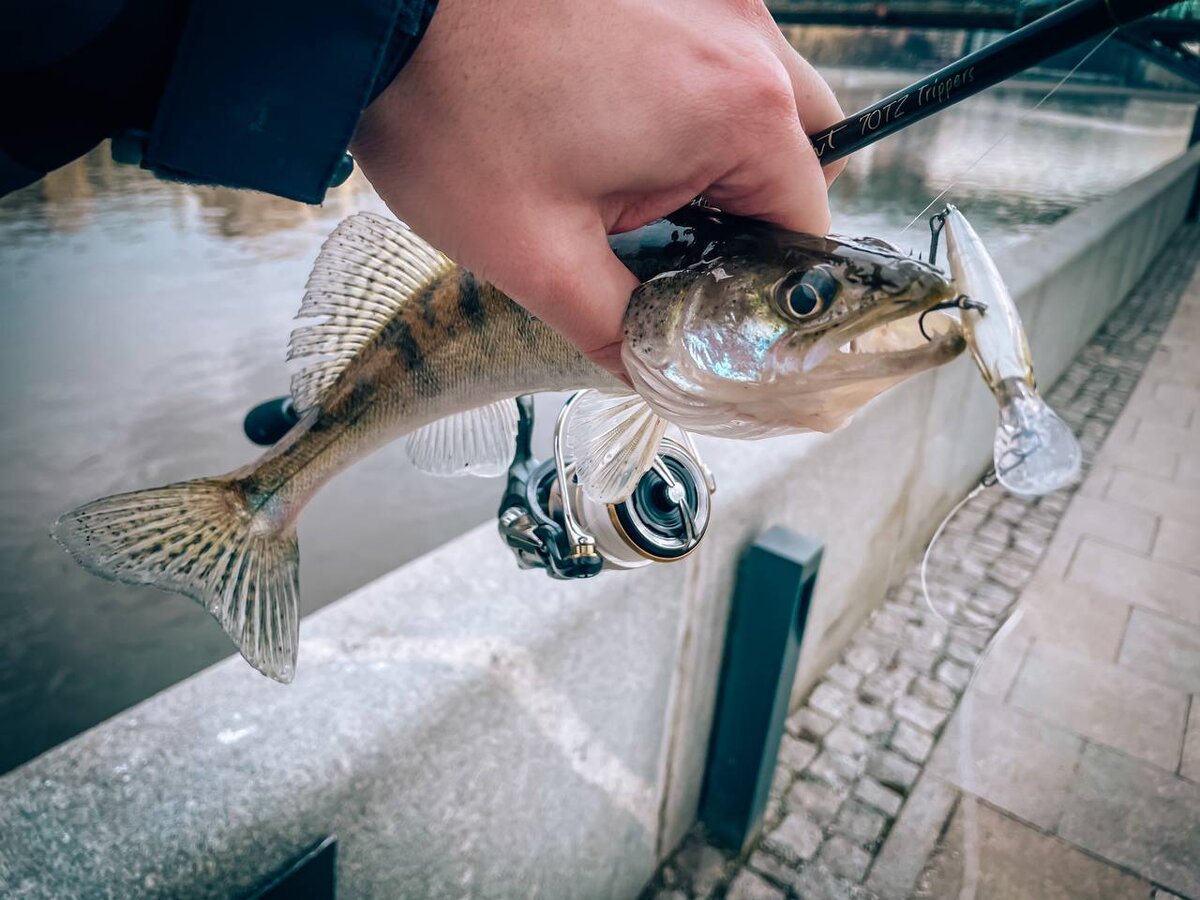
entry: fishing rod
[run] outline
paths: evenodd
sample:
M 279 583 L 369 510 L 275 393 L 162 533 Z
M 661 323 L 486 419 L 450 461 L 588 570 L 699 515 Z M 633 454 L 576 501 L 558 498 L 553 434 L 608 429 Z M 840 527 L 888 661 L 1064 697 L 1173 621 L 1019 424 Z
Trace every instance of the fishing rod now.
M 827 165 L 972 96 L 1085 41 L 1126 25 L 1173 5 L 1180 0 L 1074 0 L 1064 6 L 855 113 L 810 137 L 822 165 Z

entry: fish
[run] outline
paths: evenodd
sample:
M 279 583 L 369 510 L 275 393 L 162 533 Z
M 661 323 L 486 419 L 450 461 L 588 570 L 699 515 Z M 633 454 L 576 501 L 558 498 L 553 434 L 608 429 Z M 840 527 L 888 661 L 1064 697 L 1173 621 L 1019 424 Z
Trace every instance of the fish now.
M 295 523 L 306 502 L 331 478 L 379 447 L 401 438 L 417 468 L 436 474 L 501 475 L 514 455 L 518 395 L 547 391 L 586 390 L 568 438 L 575 450 L 585 491 L 606 499 L 625 497 L 651 463 L 668 421 L 698 433 L 754 438 L 789 432 L 834 430 L 880 391 L 954 358 L 966 347 L 962 335 L 952 328 L 928 342 L 917 333 L 916 317 L 955 294 L 944 273 L 879 241 L 798 234 L 694 205 L 610 242 L 614 251 L 639 279 L 626 314 L 622 358 L 634 389 L 595 364 L 524 308 L 435 249 L 398 221 L 362 212 L 342 221 L 325 241 L 308 280 L 297 318 L 316 320 L 292 332 L 288 356 L 304 365 L 292 378 L 292 400 L 300 418 L 291 430 L 254 462 L 227 474 L 106 497 L 60 516 L 51 533 L 79 564 L 102 577 L 187 594 L 209 610 L 253 668 L 285 684 L 294 677 L 298 648 L 299 552 Z
M 1041 495 L 1073 483 L 1080 475 L 1082 454 L 1076 438 L 1067 424 L 1050 408 L 1039 393 L 1029 342 L 1016 305 L 985 245 L 964 214 L 951 204 L 940 215 L 947 242 L 947 254 L 952 280 L 968 300 L 959 304 L 959 317 L 966 342 L 984 380 L 996 400 L 999 412 L 993 447 L 993 462 L 997 480 L 1012 492 L 1027 496 Z

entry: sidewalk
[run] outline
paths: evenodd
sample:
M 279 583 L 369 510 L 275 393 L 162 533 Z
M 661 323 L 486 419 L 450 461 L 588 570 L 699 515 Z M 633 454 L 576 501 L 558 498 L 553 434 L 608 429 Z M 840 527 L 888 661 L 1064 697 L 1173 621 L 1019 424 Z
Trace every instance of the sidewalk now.
M 788 724 L 763 837 L 746 857 L 732 860 L 694 833 L 661 869 L 648 898 L 727 897 L 733 900 L 877 898 L 1200 898 L 1200 225 L 1186 226 L 1050 392 L 1049 401 L 1079 433 L 1089 470 L 1078 491 L 1027 500 L 989 488 L 963 508 L 932 555 L 929 587 L 937 608 L 957 623 L 950 628 L 924 607 L 916 567 L 865 625 Z M 972 679 L 984 646 L 1000 633 Z

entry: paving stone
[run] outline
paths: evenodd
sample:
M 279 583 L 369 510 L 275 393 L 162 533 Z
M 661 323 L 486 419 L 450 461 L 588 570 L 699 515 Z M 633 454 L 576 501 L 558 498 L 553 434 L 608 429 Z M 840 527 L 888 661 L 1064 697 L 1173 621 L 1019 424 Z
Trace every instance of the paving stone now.
M 907 722 L 900 722 L 892 736 L 889 743 L 890 747 L 916 763 L 923 763 L 933 748 L 934 740 L 931 735 Z
M 1186 899 L 1174 893 L 1157 887 L 1153 892 L 1151 896 L 1151 900 L 1186 900 Z
M 818 754 L 818 748 L 816 744 L 806 740 L 797 739 L 785 734 L 781 740 L 776 765 L 792 774 L 798 773 L 806 768 Z
M 707 897 L 726 875 L 727 858 L 721 851 L 694 836 L 686 840 L 682 848 L 674 857 L 673 864 L 679 876 L 685 884 L 689 885 L 693 894 L 698 897 Z
M 977 661 L 980 656 L 980 650 L 961 641 L 950 641 L 946 648 L 946 656 L 953 660 L 972 667 Z
M 1190 487 L 1200 487 L 1200 455 L 1190 454 L 1180 458 L 1174 478 L 1175 483 Z
M 911 694 L 898 698 L 893 706 L 893 712 L 899 719 L 913 724 L 927 732 L 935 732 L 945 722 L 949 715 L 948 710 L 926 703 Z
M 835 787 L 846 787 L 863 771 L 863 760 L 858 757 L 852 757 L 839 753 L 823 750 L 807 769 L 808 774 L 815 778 Z
M 1147 610 L 1135 607 L 1130 617 L 1118 660 L 1119 664 L 1163 685 L 1194 693 L 1200 693 L 1200 627 L 1192 626 Z
M 1014 555 L 1010 554 L 993 562 L 989 570 L 989 577 L 1000 584 L 1011 588 L 1018 589 L 1022 587 L 1031 575 L 1035 565 L 1033 561 L 1019 559 Z
M 909 625 L 906 629 L 904 643 L 905 647 L 921 650 L 939 650 L 945 645 L 948 628 L 935 619 L 929 623 L 921 626 Z
M 1162 519 L 1153 550 L 1153 558 L 1195 571 L 1200 569 L 1200 526 L 1169 519 Z
M 870 630 L 878 635 L 894 638 L 898 640 L 903 637 L 906 619 L 891 610 L 881 609 L 874 612 L 869 621 Z
M 1117 469 L 1106 493 L 1110 499 L 1138 507 L 1177 521 L 1200 524 L 1200 488 L 1188 487 L 1173 481 L 1150 476 L 1124 469 Z M 1138 439 L 1140 443 L 1144 433 L 1152 431 L 1163 433 L 1163 439 L 1186 455 L 1200 452 L 1200 429 L 1171 429 L 1143 424 L 1139 429 Z
M 1044 829 L 1053 830 L 1058 821 L 1083 744 L 1083 739 L 987 695 L 971 692 L 946 728 L 927 765 L 926 771 Z
M 1161 886 L 1190 897 L 1200 895 L 1200 805 L 1200 786 L 1113 750 L 1091 743 L 1085 749 L 1058 830 L 1064 839 L 1088 851 L 1126 867 Z
M 833 874 L 859 884 L 863 880 L 872 861 L 871 855 L 841 835 L 833 835 L 821 849 L 820 860 Z
M 986 694 L 1002 700 L 1007 697 L 1033 642 L 1033 638 L 1027 625 L 1027 620 L 1021 620 L 1013 628 L 1001 633 L 986 656 L 982 658 L 972 677 L 970 692 L 977 694 Z
M 824 836 L 821 828 L 803 813 L 792 813 L 787 815 L 775 829 L 767 834 L 763 841 L 763 847 L 792 865 L 797 865 L 814 857 L 821 846 Z
M 788 718 L 786 725 L 787 731 L 795 737 L 806 740 L 818 741 L 831 730 L 834 724 L 834 720 L 806 706 L 802 708 Z
M 1110 544 L 1121 546 L 1143 555 L 1149 554 L 1158 526 L 1158 517 L 1155 513 L 1112 500 L 1081 496 L 1076 496 L 1066 511 L 1059 527 L 1062 532 L 1082 535 L 1086 534 Z
M 1016 596 L 1014 591 L 1001 585 L 990 582 L 983 582 L 973 586 L 970 596 L 970 602 L 983 611 L 990 614 L 1000 614 L 1006 612 L 1013 602 Z
M 1120 666 L 1071 657 L 1040 644 L 1035 643 L 1014 685 L 1010 697 L 1011 704 L 1076 733 L 1119 749 L 1173 771 L 1177 766 L 1186 721 L 1188 698 L 1184 693 L 1149 681 Z
M 842 720 L 854 702 L 853 695 L 832 682 L 823 681 L 812 693 L 808 701 L 808 706 L 834 720 Z
M 1001 547 L 1007 546 L 1010 529 L 1005 523 L 993 519 L 986 522 L 975 530 L 976 541 L 991 541 Z
M 864 704 L 857 704 L 849 713 L 847 721 L 856 732 L 865 736 L 870 737 L 880 734 L 888 730 L 893 724 L 892 718 L 888 711 L 880 707 Z
M 879 705 L 889 705 L 893 700 L 906 692 L 910 683 L 916 675 L 915 671 L 906 666 L 899 666 L 885 672 L 878 673 L 866 681 L 860 690 L 860 696 L 864 699 Z
M 881 836 L 887 824 L 887 818 L 879 812 L 853 800 L 843 806 L 833 826 L 834 831 L 845 836 L 866 849 L 872 849 Z
M 920 772 L 919 767 L 893 751 L 884 750 L 876 753 L 867 766 L 867 773 L 884 785 L 905 792 L 914 784 Z
M 1130 605 L 1126 599 L 1114 596 L 1097 587 L 1081 585 L 1058 577 L 1039 573 L 1030 583 L 1022 595 L 1022 605 L 1025 611 L 1024 625 L 1038 641 L 1052 644 L 1073 654 L 1107 662 L 1116 658 L 1130 615 Z
M 903 804 L 904 798 L 897 792 L 884 786 L 871 777 L 863 776 L 856 784 L 854 788 L 854 796 L 859 800 L 880 811 L 889 817 L 895 817 Z
M 966 831 L 980 850 L 973 856 L 972 893 L 979 898 L 1055 898 L 1059 900 L 1146 900 L 1149 888 L 1147 883 L 1086 854 L 1057 838 L 1046 835 L 995 810 L 964 798 L 952 818 L 943 843 L 932 859 L 914 894 L 914 898 L 956 898 L 964 895 L 967 880 L 964 841 Z M 973 803 L 969 819 L 967 803 Z
M 1127 597 L 1136 604 L 1153 608 L 1185 621 L 1200 624 L 1200 605 L 1194 601 L 1200 594 L 1200 573 L 1165 563 L 1145 559 L 1128 551 L 1106 545 L 1086 537 L 1080 543 L 1068 573 L 1068 580 L 1098 588 L 1111 594 Z
M 854 644 L 845 655 L 845 662 L 851 667 L 865 676 L 873 674 L 883 663 L 882 654 L 877 647 L 861 644 Z
M 962 610 L 958 613 L 957 618 L 969 626 L 994 630 L 999 624 L 1000 620 L 998 616 L 990 615 L 976 609 L 968 607 Z
M 915 624 L 919 626 L 923 619 L 922 612 L 909 603 L 898 600 L 889 595 L 883 607 L 884 612 L 893 614 L 910 625 Z
M 966 666 L 951 660 L 945 660 L 937 667 L 936 676 L 938 680 L 961 692 L 970 680 L 971 670 Z
M 957 701 L 957 693 L 949 686 L 932 678 L 922 675 L 915 679 L 910 689 L 911 693 L 916 697 L 934 706 L 948 710 L 953 708 Z
M 1185 737 L 1180 772 L 1182 776 L 1196 782 L 1200 783 L 1200 696 L 1194 694 L 1191 699 L 1191 705 L 1188 728 Z
M 833 875 L 825 866 L 818 863 L 808 863 L 797 869 L 792 868 L 765 853 L 757 852 L 750 856 L 749 865 L 775 883 L 788 888 L 797 897 L 807 900 L 878 900 L 858 886 Z
M 871 870 L 866 887 L 887 900 L 907 900 L 938 840 L 958 796 L 957 792 L 941 780 L 925 775 L 917 784 L 890 830 Z
M 801 778 L 794 783 L 786 796 L 784 804 L 788 812 L 800 812 L 819 825 L 826 825 L 832 822 L 848 794 L 845 788 L 840 789 L 823 783 Z
M 824 677 L 852 693 L 856 691 L 863 678 L 861 673 L 847 665 L 839 663 L 830 667 L 825 673 Z
M 855 731 L 847 723 L 840 723 L 829 733 L 824 742 L 824 748 L 853 757 L 863 757 L 870 751 L 870 744 L 864 737 Z
M 919 649 L 911 647 L 906 647 L 900 650 L 898 659 L 903 664 L 918 674 L 931 674 L 942 656 L 941 651 L 935 650 Z
M 725 895 L 728 900 L 785 900 L 786 894 L 777 888 L 769 884 L 756 874 L 746 869 L 742 869 L 732 881 Z
M 760 849 L 756 849 L 751 854 L 747 862 L 748 867 L 778 885 L 785 887 L 791 885 L 796 875 L 796 870 L 772 855 Z

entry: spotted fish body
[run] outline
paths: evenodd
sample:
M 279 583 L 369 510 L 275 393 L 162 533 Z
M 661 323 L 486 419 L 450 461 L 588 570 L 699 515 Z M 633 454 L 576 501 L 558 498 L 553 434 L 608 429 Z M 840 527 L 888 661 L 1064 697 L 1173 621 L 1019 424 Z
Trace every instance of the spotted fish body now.
M 669 418 L 697 431 L 747 437 L 836 426 L 871 397 L 902 378 L 946 361 L 963 349 L 961 335 L 898 350 L 872 336 L 954 294 L 941 274 L 882 245 L 797 234 L 691 207 L 644 229 L 612 239 L 614 251 L 644 283 L 631 297 L 623 359 L 640 397 L 495 288 L 457 266 L 398 223 L 368 214 L 353 215 L 332 233 L 315 262 L 298 318 L 314 320 L 293 332 L 288 355 L 307 364 L 293 379 L 292 395 L 300 417 L 295 427 L 257 461 L 229 474 L 99 499 L 62 516 L 54 535 L 81 565 L 104 577 L 185 593 L 207 607 L 255 668 L 280 681 L 292 680 L 298 647 L 299 554 L 294 523 L 306 502 L 329 479 L 378 447 L 406 435 L 409 455 L 421 468 L 440 474 L 498 474 L 513 455 L 517 394 L 585 388 L 598 389 L 575 449 L 579 478 L 594 495 L 620 496 L 648 465 Z M 835 351 L 846 340 L 864 347 L 862 354 Z

